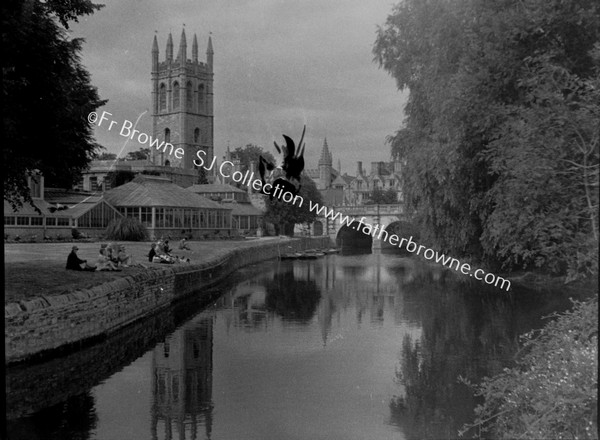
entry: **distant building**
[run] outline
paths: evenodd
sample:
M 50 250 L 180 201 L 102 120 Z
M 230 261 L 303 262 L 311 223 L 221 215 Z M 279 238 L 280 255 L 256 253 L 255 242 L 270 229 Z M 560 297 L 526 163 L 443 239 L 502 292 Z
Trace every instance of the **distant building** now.
M 64 238 L 71 238 L 73 227 L 88 235 L 98 235 L 102 233 L 111 221 L 122 216 L 114 206 L 107 202 L 102 194 L 98 195 L 87 192 L 77 192 L 70 190 L 45 188 L 43 175 L 28 177 L 29 186 L 34 204 L 38 211 L 28 203 L 24 203 L 16 213 L 8 202 L 4 200 L 4 219 L 5 235 L 12 239 L 18 236 L 23 240 L 34 239 L 39 242 L 46 237 L 55 238 L 60 236 Z
M 244 233 L 255 233 L 257 229 L 261 227 L 264 214 L 264 210 L 258 208 L 252 204 L 248 193 L 231 185 L 223 184 L 205 184 L 203 185 L 196 185 L 186 188 L 187 190 L 218 202 L 231 209 L 232 221 L 233 227 Z
M 323 196 L 324 203 L 329 206 L 350 205 L 361 205 L 368 200 L 373 190 L 378 189 L 386 191 L 391 188 L 397 193 L 397 200 L 402 201 L 402 165 L 401 161 L 383 162 L 371 162 L 371 168 L 369 172 L 363 169 L 362 162 L 357 162 L 356 176 L 341 173 L 341 167 L 338 160 L 338 169 L 333 168 L 333 157 L 329 149 L 327 141 L 325 138 L 317 168 L 305 169 L 305 174 L 313 180 Z

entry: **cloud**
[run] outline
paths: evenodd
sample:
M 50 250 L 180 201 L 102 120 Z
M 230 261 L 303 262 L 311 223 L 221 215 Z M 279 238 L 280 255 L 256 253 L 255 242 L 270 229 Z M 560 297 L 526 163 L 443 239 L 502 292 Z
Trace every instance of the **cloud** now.
M 102 98 L 110 100 L 104 109 L 114 114 L 116 119 L 134 121 L 150 104 L 150 52 L 155 30 L 159 41 L 160 59 L 164 58 L 167 35 L 172 31 L 176 55 L 184 22 L 190 57 L 193 34 L 198 36 L 200 59 L 204 58 L 208 35 L 212 32 L 215 55 L 215 151 L 222 156 L 228 143 L 232 148 L 252 143 L 271 149 L 273 140 L 280 141 L 283 132 L 297 138 L 307 123 L 307 159 L 309 168 L 316 165 L 325 136 L 334 156 L 349 161 L 388 160 L 390 150 L 384 139 L 400 127 L 406 95 L 398 92 L 393 79 L 373 62 L 372 48 L 375 38 L 376 24 L 383 24 L 393 5 L 386 0 L 343 0 L 332 2 L 317 0 L 288 1 L 276 0 L 134 0 L 125 2 L 113 2 L 73 27 L 72 35 L 85 37 L 82 58 Z M 97 128 L 96 139 L 111 152 L 122 148 L 125 139 L 116 133 Z M 152 130 L 151 118 L 146 113 L 138 127 L 148 133 Z M 130 142 L 125 150 L 130 151 L 140 147 Z

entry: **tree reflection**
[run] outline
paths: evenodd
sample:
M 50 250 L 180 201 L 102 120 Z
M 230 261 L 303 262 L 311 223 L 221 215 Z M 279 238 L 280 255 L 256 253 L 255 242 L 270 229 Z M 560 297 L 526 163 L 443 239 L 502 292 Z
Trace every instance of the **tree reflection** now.
M 60 440 L 64 439 L 77 440 L 86 440 L 90 438 L 91 431 L 95 429 L 97 421 L 93 397 L 87 392 L 70 398 L 61 403 L 41 410 L 29 417 L 25 417 L 7 422 L 7 431 L 11 440 Z
M 312 319 L 316 311 L 321 295 L 320 290 L 314 280 L 309 277 L 303 277 L 306 279 L 295 279 L 292 269 L 284 271 L 277 272 L 270 281 L 266 281 L 265 285 L 267 293 L 266 295 L 265 304 L 268 310 L 277 314 L 284 320 L 292 320 L 296 322 L 307 323 Z
M 518 347 L 518 336 L 523 328 L 532 325 L 531 309 L 528 315 L 522 305 L 515 304 L 514 299 L 504 295 L 469 292 L 467 288 L 460 289 L 445 289 L 434 284 L 424 285 L 406 291 L 404 314 L 422 323 L 422 335 L 418 340 L 406 335 L 402 344 L 400 365 L 396 375 L 397 382 L 404 387 L 404 394 L 390 401 L 391 423 L 400 426 L 408 439 L 443 438 L 455 438 L 462 425 L 472 420 L 477 402 L 470 389 L 458 380 L 459 375 L 477 383 L 484 375 L 496 374 L 511 360 Z

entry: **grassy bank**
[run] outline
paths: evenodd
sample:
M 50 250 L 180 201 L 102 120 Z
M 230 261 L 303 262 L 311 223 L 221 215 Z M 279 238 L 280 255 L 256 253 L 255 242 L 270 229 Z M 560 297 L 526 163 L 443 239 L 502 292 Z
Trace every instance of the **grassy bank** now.
M 151 242 L 118 242 L 125 245 L 127 253 L 133 256 L 134 263 L 144 263 L 149 269 L 134 267 L 125 268 L 120 272 L 78 272 L 65 270 L 66 260 L 73 243 L 64 242 L 60 243 L 13 243 L 5 244 L 5 304 L 44 295 L 56 295 L 92 287 L 146 270 L 164 269 L 166 265 L 149 263 L 147 257 Z M 268 237 L 260 240 L 232 241 L 206 241 L 188 242 L 192 251 L 174 250 L 174 254 L 190 259 L 192 263 L 200 263 L 223 255 L 232 250 L 252 246 L 259 242 L 279 240 L 278 238 Z M 90 264 L 95 264 L 101 243 L 77 243 L 79 257 L 88 260 Z M 175 248 L 178 243 L 171 243 Z

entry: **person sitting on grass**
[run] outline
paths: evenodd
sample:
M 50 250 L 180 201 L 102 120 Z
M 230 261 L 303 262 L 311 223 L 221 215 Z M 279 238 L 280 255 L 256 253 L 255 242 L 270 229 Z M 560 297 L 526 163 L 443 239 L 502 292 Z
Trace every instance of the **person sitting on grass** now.
M 96 266 L 91 266 L 87 264 L 87 260 L 81 260 L 77 255 L 77 251 L 80 249 L 76 246 L 73 246 L 70 254 L 68 255 L 66 267 L 67 270 L 86 271 L 96 271 Z
M 118 265 L 120 265 L 123 267 L 128 267 L 132 265 L 132 257 L 125 252 L 125 246 L 121 245 L 118 250 L 117 257 Z
M 97 265 L 97 270 L 102 271 L 122 271 L 108 258 L 108 253 L 105 248 L 101 248 L 99 254 Z
M 157 248 L 157 244 L 156 243 L 152 243 L 151 246 L 151 248 L 149 252 L 148 257 L 149 262 L 153 262 L 154 257 L 157 255 L 156 248 Z
M 183 237 L 180 242 L 179 245 L 179 249 L 182 250 L 191 250 L 191 249 L 188 245 L 185 237 Z

